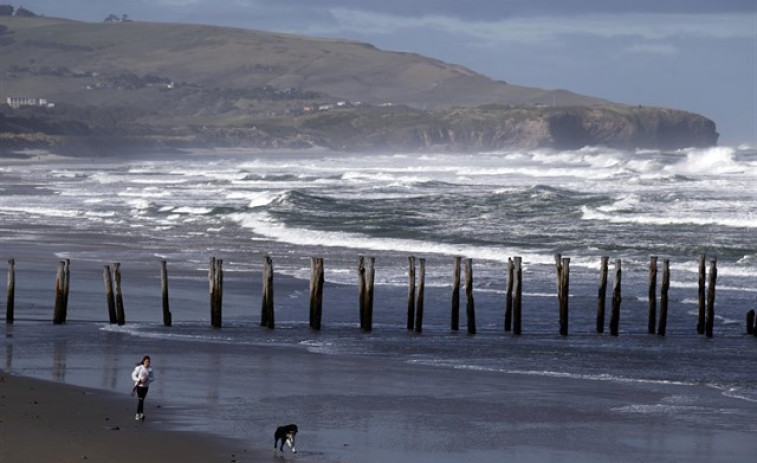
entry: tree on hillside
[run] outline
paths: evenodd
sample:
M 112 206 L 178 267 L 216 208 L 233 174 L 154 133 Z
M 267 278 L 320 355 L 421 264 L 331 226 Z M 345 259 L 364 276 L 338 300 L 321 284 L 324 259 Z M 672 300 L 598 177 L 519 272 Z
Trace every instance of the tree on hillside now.
M 120 16 L 113 14 L 109 14 L 104 20 L 105 23 L 112 23 L 131 22 L 131 21 L 128 17 L 128 15 L 124 14 Z
M 11 5 L 0 5 L 0 16 L 12 16 L 14 12 L 14 7 Z
M 16 10 L 15 12 L 15 16 L 20 17 L 36 17 L 37 15 L 33 12 L 23 7 L 19 6 Z

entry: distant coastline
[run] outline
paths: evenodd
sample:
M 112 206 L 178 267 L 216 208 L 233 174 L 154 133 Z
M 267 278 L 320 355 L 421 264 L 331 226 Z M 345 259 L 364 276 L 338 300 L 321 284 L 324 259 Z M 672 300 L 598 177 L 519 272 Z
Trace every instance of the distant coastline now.
M 703 116 L 675 109 L 619 104 L 565 90 L 549 90 L 515 85 L 492 79 L 463 67 L 414 54 L 383 51 L 368 44 L 209 26 L 130 22 L 88 23 L 56 18 L 0 16 L 0 70 L 3 74 L 0 101 L 0 157 L 26 149 L 43 149 L 58 153 L 94 156 L 151 150 L 170 151 L 200 148 L 303 149 L 320 148 L 345 152 L 477 152 L 513 148 L 576 149 L 585 146 L 604 146 L 623 149 L 674 149 L 717 145 L 718 135 L 715 122 Z M 55 28 L 55 40 L 50 40 L 49 28 Z

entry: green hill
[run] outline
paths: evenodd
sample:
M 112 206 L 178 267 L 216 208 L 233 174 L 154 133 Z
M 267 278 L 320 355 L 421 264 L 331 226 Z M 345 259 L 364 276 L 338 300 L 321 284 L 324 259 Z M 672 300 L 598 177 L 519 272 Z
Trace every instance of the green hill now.
M 43 98 L 55 107 L 2 108 L 0 112 L 0 149 L 11 150 L 31 144 L 80 148 L 88 144 L 99 150 L 116 142 L 131 146 L 210 146 L 303 147 L 321 145 L 334 149 L 473 149 L 512 146 L 562 146 L 564 140 L 623 145 L 627 144 L 677 146 L 683 136 L 676 134 L 674 143 L 661 132 L 648 136 L 593 137 L 589 125 L 577 137 L 529 134 L 523 119 L 552 122 L 556 107 L 568 108 L 617 106 L 602 100 L 562 90 L 550 91 L 498 82 L 462 67 L 414 54 L 383 51 L 368 44 L 336 39 L 320 39 L 223 27 L 132 22 L 90 23 L 43 17 L 0 17 L 0 96 Z M 700 116 L 675 113 L 676 120 L 686 117 L 702 118 L 683 125 L 697 128 L 687 145 L 713 144 L 718 138 L 713 124 Z M 657 118 L 674 113 L 648 108 L 626 108 L 624 119 L 636 123 L 653 113 Z M 460 125 L 482 134 L 500 134 L 492 140 L 460 135 Z M 430 128 L 447 136 L 431 137 L 423 134 Z M 500 126 L 520 119 L 518 130 Z M 586 112 L 570 109 L 572 115 L 583 118 Z M 503 136 L 509 132 L 520 134 L 515 139 Z M 509 118 L 501 113 L 518 109 Z M 480 107 L 474 113 L 460 109 Z M 353 121 L 345 131 L 344 119 Z

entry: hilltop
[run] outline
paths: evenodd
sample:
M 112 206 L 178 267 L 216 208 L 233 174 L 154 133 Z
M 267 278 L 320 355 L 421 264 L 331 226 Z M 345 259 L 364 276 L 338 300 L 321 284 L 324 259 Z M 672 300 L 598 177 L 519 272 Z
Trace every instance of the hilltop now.
M 271 148 L 303 148 L 319 146 L 342 150 L 472 150 L 548 146 L 559 148 L 598 144 L 622 147 L 674 147 L 715 145 L 717 138 L 714 123 L 699 115 L 668 109 L 625 106 L 563 90 L 545 90 L 499 82 L 462 67 L 414 54 L 380 50 L 369 44 L 337 39 L 325 39 L 213 26 L 135 22 L 91 23 L 44 17 L 0 17 L 0 97 L 29 97 L 13 103 L 35 103 L 13 109 L 3 104 L 0 113 L 0 149 L 11 150 L 30 146 L 92 151 L 113 150 L 115 146 L 138 148 L 161 146 L 178 148 L 232 146 Z

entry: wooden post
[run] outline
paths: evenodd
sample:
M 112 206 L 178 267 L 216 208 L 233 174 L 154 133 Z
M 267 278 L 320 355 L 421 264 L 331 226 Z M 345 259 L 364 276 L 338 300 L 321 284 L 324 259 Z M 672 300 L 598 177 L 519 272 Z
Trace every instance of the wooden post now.
M 365 274 L 366 272 L 364 264 L 365 260 L 364 256 L 359 256 L 357 269 L 358 277 L 359 305 L 359 312 L 360 326 L 361 330 L 366 330 L 365 313 L 365 306 L 367 298 L 366 293 L 367 292 L 366 285 L 366 279 Z
M 698 297 L 698 318 L 697 331 L 700 335 L 705 333 L 706 305 L 705 291 L 706 271 L 706 255 L 701 253 L 699 263 Z
M 409 331 L 415 329 L 415 304 L 416 282 L 415 257 L 409 255 L 408 260 L 409 265 L 408 270 L 408 286 L 407 309 L 406 327 Z
M 713 337 L 714 316 L 715 290 L 717 275 L 717 263 L 715 258 L 710 261 L 710 271 L 708 283 L 707 298 L 707 306 L 705 324 L 705 335 L 708 337 Z
M 668 292 L 670 284 L 670 277 L 669 260 L 665 259 L 663 262 L 660 304 L 659 322 L 657 332 L 658 336 L 665 336 L 666 332 L 668 305 Z
M 466 304 L 467 326 L 467 332 L 471 335 L 476 334 L 476 326 L 475 309 L 473 293 L 473 276 L 472 259 L 468 257 L 465 261 L 465 282 Z
M 113 263 L 115 286 L 115 297 L 116 307 L 117 325 L 125 325 L 125 312 L 123 300 L 121 281 L 121 274 L 120 263 Z
M 58 265 L 56 281 L 55 300 L 53 320 L 54 324 L 64 324 L 63 304 L 65 277 L 65 261 L 59 261 Z
M 7 284 L 7 294 L 6 317 L 6 323 L 12 324 L 14 321 L 14 312 L 15 290 L 15 259 L 8 259 Z
M 215 305 L 216 283 L 215 273 L 216 269 L 216 261 L 215 257 L 210 257 L 209 262 L 208 272 L 209 294 L 209 300 L 210 314 L 211 326 L 216 326 L 215 318 Z
M 323 294 L 324 276 L 324 262 L 323 258 L 316 258 L 315 263 L 315 273 L 316 275 L 315 280 L 314 303 L 314 312 L 311 327 L 316 330 L 321 330 Z
M 522 269 L 521 267 L 522 257 L 514 257 L 514 274 L 515 278 L 514 285 L 513 312 L 513 334 L 517 335 L 521 335 L 522 326 L 522 322 L 521 318 L 522 314 L 522 309 L 521 305 L 522 301 Z
M 657 323 L 656 316 L 656 293 L 657 271 L 657 264 L 658 256 L 651 256 L 649 266 L 649 275 L 648 298 L 648 334 L 654 334 L 655 332 Z
M 605 315 L 606 291 L 607 284 L 608 266 L 609 257 L 603 256 L 601 258 L 600 281 L 598 292 L 598 298 L 596 318 L 596 333 L 604 333 Z
M 366 300 L 364 305 L 365 309 L 365 315 L 366 331 L 372 331 L 373 310 L 374 294 L 375 270 L 375 256 L 368 259 L 368 267 L 365 273 L 366 281 Z
M 67 320 L 67 312 L 69 296 L 70 288 L 70 259 L 66 258 L 64 261 L 64 279 L 62 301 L 62 320 L 64 324 Z
M 223 291 L 223 267 L 222 269 L 223 259 L 214 259 L 213 282 L 212 307 L 211 320 L 213 328 L 222 328 L 222 313 Z
M 621 300 L 622 302 L 621 293 L 621 278 L 622 274 L 621 267 L 621 260 L 616 258 L 615 265 L 615 275 L 613 287 L 612 304 L 612 308 L 610 324 L 611 336 L 618 336 L 619 332 L 619 323 Z
M 558 300 L 558 309 L 561 313 L 562 307 L 562 291 L 561 287 L 562 279 L 562 257 L 559 253 L 554 255 L 556 275 L 556 292 Z M 562 326 L 562 317 L 560 323 Z M 560 312 L 560 318 L 562 315 Z
M 105 293 L 107 304 L 109 319 L 109 324 L 116 324 L 118 320 L 117 317 L 116 308 L 115 297 L 113 289 L 113 280 L 111 270 L 109 265 L 105 265 L 103 272 L 103 278 L 105 289 Z
M 514 265 L 512 258 L 508 258 L 506 292 L 505 315 L 504 328 L 506 332 L 512 331 L 513 305 Z
M 263 283 L 263 299 L 261 305 L 261 311 L 263 315 L 261 318 L 261 325 L 271 329 L 275 329 L 274 304 L 273 265 L 271 256 L 265 256 L 264 260 Z
M 309 286 L 309 327 L 313 329 L 315 322 L 315 303 L 316 281 L 317 277 L 316 268 L 316 258 L 311 256 L 310 260 L 311 274 Z
M 746 317 L 746 328 L 747 334 L 754 334 L 755 330 L 755 309 L 751 309 L 747 312 Z
M 161 260 L 161 280 L 162 300 L 163 318 L 163 322 L 164 326 L 172 326 L 172 318 L 169 306 L 168 286 L 167 267 L 167 260 Z
M 560 293 L 559 297 L 560 305 L 560 335 L 564 336 L 568 336 L 569 318 L 569 268 L 570 258 L 563 258 L 560 267 L 560 280 L 559 289 Z
M 460 285 L 461 280 L 460 276 L 461 270 L 461 257 L 457 255 L 454 259 L 453 281 L 452 288 L 451 315 L 451 320 L 450 327 L 454 332 L 459 330 L 460 295 Z
M 425 276 L 425 266 L 426 258 L 419 258 L 419 284 L 416 304 L 415 323 L 415 333 L 422 333 L 422 328 L 424 309 Z

